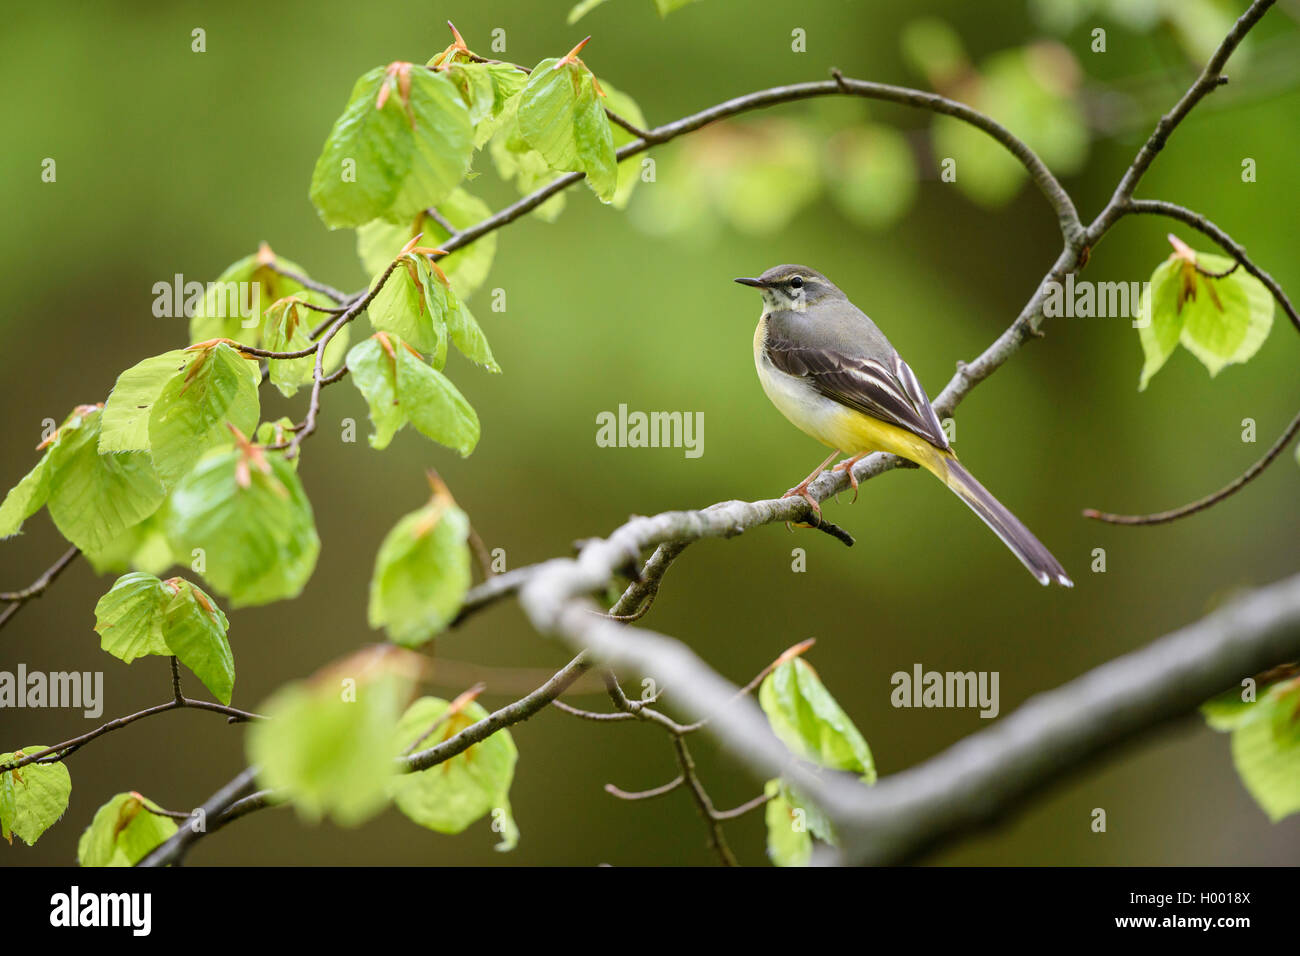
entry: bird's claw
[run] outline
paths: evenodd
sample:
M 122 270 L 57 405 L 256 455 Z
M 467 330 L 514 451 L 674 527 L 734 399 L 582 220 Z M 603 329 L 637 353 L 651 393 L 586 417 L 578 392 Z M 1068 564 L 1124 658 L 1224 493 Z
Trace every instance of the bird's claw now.
M 808 503 L 812 510 L 816 514 L 819 524 L 821 519 L 821 510 L 819 502 L 808 493 L 806 484 L 787 490 L 781 498 L 797 497 L 801 497 Z M 809 527 L 813 525 L 804 524 L 800 526 Z M 788 527 L 791 522 L 787 522 Z
M 851 503 L 855 503 L 858 499 L 860 483 L 853 471 L 853 467 L 859 459 L 857 458 L 850 458 L 836 464 L 832 469 L 833 472 L 846 472 L 848 476 L 851 487 L 855 493 Z

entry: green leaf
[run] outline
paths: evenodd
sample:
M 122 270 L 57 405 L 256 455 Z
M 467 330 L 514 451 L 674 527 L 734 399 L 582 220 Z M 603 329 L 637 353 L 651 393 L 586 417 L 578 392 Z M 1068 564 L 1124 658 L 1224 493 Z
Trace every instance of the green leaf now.
M 171 652 L 163 635 L 164 609 L 173 595 L 153 574 L 133 572 L 120 577 L 95 606 L 95 631 L 100 634 L 102 649 L 127 663 L 146 655 L 170 656 Z
M 499 119 L 508 101 L 524 88 L 528 76 L 511 64 L 497 63 L 488 64 L 462 60 L 446 64 L 442 69 L 443 74 L 457 87 L 469 112 L 469 117 L 474 129 L 474 147 L 479 148 L 493 135 L 499 126 Z
M 148 451 L 150 447 L 148 428 L 151 409 L 166 383 L 177 373 L 183 370 L 194 356 L 184 350 L 173 350 L 146 359 L 121 373 L 105 405 L 98 447 L 100 454 L 128 451 Z
M 223 342 L 190 352 L 185 368 L 167 381 L 153 406 L 149 420 L 149 437 L 155 467 L 166 485 L 170 487 L 180 480 L 207 450 L 232 444 L 232 435 L 228 426 L 232 425 L 243 434 L 252 433 L 260 418 L 260 373 L 258 363 Z
M 311 346 L 310 331 L 309 312 L 297 297 L 289 297 L 278 301 L 266 309 L 263 340 L 266 350 L 278 352 L 300 351 Z M 272 384 L 286 397 L 292 397 L 299 387 L 312 381 L 314 371 L 315 353 L 296 359 L 268 359 L 268 376 Z
M 617 164 L 611 126 L 595 88 L 595 76 L 578 62 L 566 62 L 556 58 L 544 60 L 536 66 L 519 98 L 518 111 L 518 127 L 525 141 L 555 169 L 585 172 L 588 184 L 602 201 L 611 202 L 617 187 Z
M 767 830 L 767 850 L 769 857 L 775 865 L 783 867 L 806 866 L 810 862 L 813 848 L 812 836 L 803 817 L 792 803 L 790 794 L 778 778 L 766 782 L 765 792 L 770 798 L 765 807 L 765 818 Z
M 865 782 L 873 782 L 876 775 L 871 753 L 866 741 L 824 686 L 811 666 L 800 658 L 793 658 L 777 666 L 761 684 L 759 701 L 775 733 L 796 755 L 832 769 L 858 773 Z
M 416 234 L 422 235 L 421 245 L 438 248 L 451 235 L 429 215 L 420 213 L 413 224 L 398 224 L 375 220 L 357 229 L 358 254 L 367 273 L 373 275 L 380 274 Z M 497 246 L 497 233 L 489 233 L 438 261 L 457 295 L 464 299 L 472 295 L 486 279 L 494 259 Z M 489 217 L 492 211 L 488 204 L 459 187 L 437 204 L 437 212 L 456 229 L 463 230 Z
M 665 17 L 669 14 L 686 6 L 699 1 L 697 0 L 655 0 L 656 6 L 661 17 Z
M 643 112 L 633 98 L 613 87 L 608 81 L 601 80 L 601 87 L 605 93 L 604 107 L 613 112 L 640 129 L 645 129 L 647 125 Z M 641 168 L 639 162 L 634 159 L 617 165 L 617 188 L 611 203 L 617 209 L 626 208 L 636 184 L 640 181 Z M 633 141 L 636 137 L 619 125 L 611 123 L 610 127 L 615 150 Z
M 445 375 L 421 361 L 404 348 L 395 348 L 397 390 L 398 398 L 407 417 L 414 427 L 428 438 L 455 450 L 465 458 L 472 452 L 480 436 L 480 424 L 474 409 Z
M 399 749 L 394 741 L 398 720 L 413 693 L 420 658 L 390 647 L 367 649 L 331 666 L 308 681 L 293 682 L 280 689 L 258 709 L 269 719 L 251 723 L 247 737 L 248 759 L 258 766 L 261 786 L 286 791 L 302 818 L 315 823 L 327 815 L 342 826 L 356 826 L 380 811 L 388 801 L 388 779 L 395 771 Z
M 124 792 L 116 795 L 98 809 L 90 825 L 83 833 L 78 844 L 78 860 L 81 866 L 101 866 L 122 867 L 133 866 L 175 833 L 179 826 L 170 818 L 154 812 L 162 808 L 137 792 Z
M 190 555 L 194 549 L 202 549 L 205 579 L 236 607 L 261 604 L 298 596 L 314 569 L 320 546 L 311 507 L 295 470 L 280 454 L 254 455 L 236 449 L 210 453 L 174 488 L 165 518 L 166 533 L 174 554 Z
M 426 770 L 392 777 L 388 785 L 394 801 L 403 814 L 419 825 L 444 834 L 458 834 L 486 815 L 493 815 L 494 830 L 504 835 L 497 850 L 510 850 L 516 845 L 518 836 L 508 797 L 518 753 L 510 733 L 503 729 L 448 760 Z M 488 716 L 486 709 L 472 702 L 448 718 L 449 701 L 424 696 L 413 703 L 403 715 L 396 731 L 398 751 L 425 749 L 438 744 Z
M 1254 716 L 1239 723 L 1232 732 L 1231 747 L 1234 762 L 1244 785 L 1274 823 L 1300 810 L 1300 725 L 1297 718 L 1300 705 L 1300 684 L 1293 680 L 1275 686 L 1254 705 Z
M 446 498 L 436 494 L 428 505 L 404 516 L 386 536 L 379 549 L 371 581 L 368 616 L 371 628 L 384 628 L 392 641 L 408 646 L 419 646 L 446 628 L 459 610 L 471 582 L 470 554 L 468 545 L 469 521 L 465 513 Z
M 0 538 L 7 538 L 19 533 L 23 523 L 46 503 L 49 487 L 48 451 L 38 462 L 7 494 L 0 506 Z
M 1163 366 L 1176 347 L 1182 330 L 1183 316 L 1177 305 L 1181 283 L 1181 267 L 1175 259 L 1170 258 L 1157 267 L 1151 277 L 1148 289 L 1144 291 L 1140 315 L 1145 321 L 1139 328 L 1139 338 L 1145 356 L 1138 389 L 1144 391 L 1151 379 Z
M 1272 295 L 1262 282 L 1240 268 L 1223 278 L 1213 279 L 1197 273 L 1198 289 L 1195 299 L 1186 301 L 1180 342 L 1205 365 L 1212 377 L 1227 365 L 1247 362 L 1259 350 L 1271 330 L 1274 308 Z M 1223 273 L 1232 267 L 1235 260 L 1225 256 L 1197 252 L 1196 256 L 1199 267 L 1214 273 Z
M 606 0 L 581 0 L 572 7 L 567 17 L 567 24 L 572 25 L 592 10 L 606 2 Z
M 537 150 L 533 149 L 523 137 L 518 123 L 518 105 L 521 97 L 516 96 L 507 103 L 498 122 L 498 132 L 489 143 L 489 152 L 499 175 L 506 180 L 514 180 L 516 188 L 524 196 L 559 177 L 561 171 L 554 169 Z M 553 222 L 563 210 L 566 200 L 566 192 L 560 191 L 532 210 L 532 214 L 546 222 Z
M 319 305 L 334 305 L 326 297 L 306 289 L 301 283 L 278 272 L 273 266 L 301 275 L 307 274 L 297 263 L 277 256 L 264 243 L 257 253 L 242 258 L 225 269 L 219 277 L 208 285 L 190 320 L 190 344 L 226 337 L 246 345 L 258 346 L 262 339 L 262 313 L 272 304 L 285 297 L 298 296 Z
M 445 302 L 430 286 L 433 282 L 426 258 L 417 254 L 407 254 L 376 294 L 367 310 L 372 327 L 399 337 L 420 351 L 445 356 L 446 347 Z M 382 272 L 372 280 L 371 288 L 384 276 Z
M 313 173 L 310 198 L 329 227 L 358 227 L 378 217 L 392 221 L 412 220 L 423 210 L 441 201 L 467 174 L 475 141 L 468 109 L 455 86 L 447 77 L 411 64 L 394 63 L 388 68 L 378 67 L 364 74 L 354 86 L 349 103 L 329 134 Z M 382 107 L 377 108 L 382 88 L 387 90 Z
M 65 765 L 61 763 L 33 763 L 16 770 L 0 773 L 0 834 L 11 843 L 14 834 L 29 845 L 33 845 L 41 835 L 61 817 L 67 808 L 71 792 L 70 774 Z M 31 745 L 11 753 L 0 754 L 0 765 L 48 749 L 46 745 Z
M 380 333 L 354 346 L 348 356 L 348 365 L 354 383 L 367 401 L 375 430 L 369 439 L 373 448 L 386 448 L 394 434 L 409 421 L 426 436 L 467 456 L 477 443 L 480 431 L 478 419 L 471 406 L 447 378 L 412 354 L 399 337 Z
M 1229 731 L 1266 713 L 1268 709 L 1257 707 L 1258 697 L 1265 694 L 1266 688 L 1258 688 L 1249 700 L 1244 698 L 1245 687 L 1234 687 L 1205 702 L 1200 709 L 1203 717 L 1211 728 L 1218 731 Z
M 351 380 L 367 401 L 371 420 L 375 430 L 369 437 L 370 446 L 377 449 L 386 448 L 397 431 L 403 427 L 407 419 L 397 397 L 396 370 L 395 359 L 387 354 L 378 337 L 364 339 L 349 351 L 347 361 Z
M 159 574 L 175 562 L 163 530 L 161 507 L 147 518 L 128 529 L 116 538 L 106 548 L 83 552 L 97 574 L 120 574 L 129 570 L 143 571 L 152 574 Z
M 1142 390 L 1180 343 L 1198 358 L 1213 377 L 1227 365 L 1246 362 L 1259 350 L 1271 330 L 1274 306 L 1272 296 L 1261 281 L 1238 267 L 1221 278 L 1212 278 L 1203 272 L 1222 274 L 1233 268 L 1233 258 L 1191 250 L 1171 237 L 1177 251 L 1157 267 L 1151 276 L 1149 294 L 1143 297 L 1143 316 L 1151 317 L 1147 327 L 1138 329 L 1145 359 L 1139 386 Z
M 176 590 L 163 610 L 162 630 L 168 650 L 196 675 L 222 704 L 230 704 L 235 674 L 233 655 L 226 637 L 228 622 L 226 616 L 206 593 L 184 579 L 173 579 L 166 583 Z
M 447 310 L 446 322 L 452 342 L 460 352 L 472 361 L 493 372 L 501 371 L 493 356 L 485 335 L 470 311 L 452 289 L 446 289 Z
M 85 551 L 96 552 L 110 547 L 118 536 L 148 517 L 161 505 L 166 494 L 147 453 L 138 451 L 100 455 L 97 450 L 103 411 L 92 407 L 83 413 L 76 413 L 61 427 L 58 439 L 49 456 L 49 512 L 60 532 L 75 545 Z
M 291 438 L 290 430 L 295 423 L 287 416 L 282 416 L 274 421 L 261 422 L 258 427 L 255 434 L 255 443 L 263 445 L 279 444 Z

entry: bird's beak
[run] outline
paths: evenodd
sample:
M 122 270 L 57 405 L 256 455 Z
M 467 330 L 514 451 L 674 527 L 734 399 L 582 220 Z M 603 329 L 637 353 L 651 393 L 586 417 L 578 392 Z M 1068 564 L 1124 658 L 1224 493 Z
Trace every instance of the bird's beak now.
M 733 279 L 736 283 L 757 288 L 766 288 L 767 284 L 758 278 L 744 277 Z

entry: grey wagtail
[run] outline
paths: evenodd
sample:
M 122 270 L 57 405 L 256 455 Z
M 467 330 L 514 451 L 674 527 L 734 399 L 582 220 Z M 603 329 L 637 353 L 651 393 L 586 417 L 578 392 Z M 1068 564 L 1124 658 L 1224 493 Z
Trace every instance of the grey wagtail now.
M 858 484 L 851 467 L 874 450 L 892 453 L 924 467 L 958 495 L 997 535 L 1043 585 L 1055 582 L 1070 588 L 1074 584 L 1048 549 L 958 462 L 923 386 L 877 326 L 826 277 L 808 267 L 790 264 L 773 267 L 756 278 L 736 278 L 736 282 L 759 289 L 765 306 L 754 336 L 754 358 L 761 384 L 770 401 L 797 427 L 834 451 L 815 471 L 784 496 L 803 496 L 820 515 L 820 505 L 806 492 L 809 485 L 841 451 L 851 456 L 835 466 L 834 471 L 847 471 L 856 496 Z

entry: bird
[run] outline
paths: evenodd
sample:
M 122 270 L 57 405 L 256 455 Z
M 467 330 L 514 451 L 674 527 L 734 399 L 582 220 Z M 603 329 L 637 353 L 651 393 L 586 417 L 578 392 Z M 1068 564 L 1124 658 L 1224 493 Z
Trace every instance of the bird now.
M 820 518 L 820 506 L 806 489 L 841 452 L 849 456 L 831 470 L 847 472 L 857 499 L 858 482 L 851 469 L 862 458 L 876 450 L 891 453 L 917 464 L 936 476 L 983 520 L 1041 584 L 1074 585 L 1055 556 L 959 462 L 922 384 L 876 324 L 822 273 L 802 265 L 786 264 L 773 267 L 756 277 L 740 277 L 733 281 L 760 290 L 764 306 L 753 340 L 754 360 L 762 388 L 771 402 L 796 427 L 834 451 L 806 478 L 782 497 L 802 496 Z

